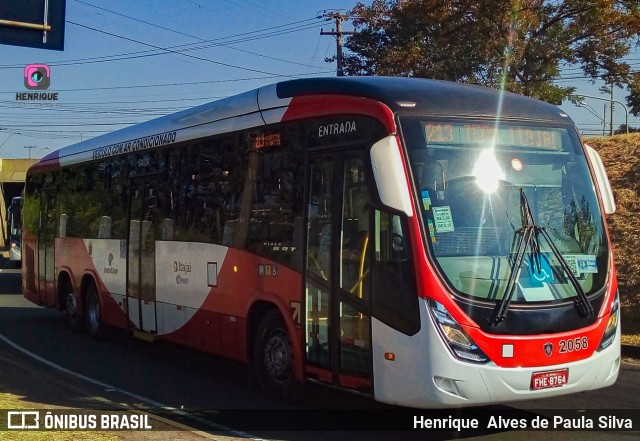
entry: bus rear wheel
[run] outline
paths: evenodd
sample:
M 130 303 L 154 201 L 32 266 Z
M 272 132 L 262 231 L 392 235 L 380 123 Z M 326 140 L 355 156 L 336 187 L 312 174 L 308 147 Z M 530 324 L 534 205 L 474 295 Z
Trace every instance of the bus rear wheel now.
M 72 330 L 77 331 L 81 331 L 83 327 L 83 323 L 82 318 L 78 316 L 77 304 L 75 296 L 73 292 L 69 292 L 66 297 L 66 308 L 65 308 L 67 320 Z
M 92 338 L 97 339 L 101 339 L 105 337 L 105 327 L 101 319 L 101 309 L 96 286 L 92 284 L 87 289 L 85 300 L 85 324 L 87 331 Z
M 268 396 L 281 402 L 290 402 L 296 399 L 301 389 L 301 384 L 294 379 L 294 361 L 291 340 L 280 314 L 277 310 L 270 310 L 262 319 L 257 329 L 254 347 L 254 365 L 256 376 L 261 387 Z

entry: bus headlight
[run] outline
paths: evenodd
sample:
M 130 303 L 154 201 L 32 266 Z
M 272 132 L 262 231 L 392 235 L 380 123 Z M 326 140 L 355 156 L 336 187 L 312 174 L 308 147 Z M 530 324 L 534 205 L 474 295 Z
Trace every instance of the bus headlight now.
M 600 344 L 597 351 L 601 351 L 611 345 L 615 339 L 617 328 L 619 323 L 620 305 L 619 297 L 619 293 L 617 290 L 614 301 L 612 302 L 608 321 L 606 326 L 605 331 Z
M 490 361 L 486 355 L 473 341 L 457 322 L 451 316 L 443 305 L 432 299 L 428 299 L 430 314 L 442 338 L 454 356 L 463 361 L 478 363 L 485 363 Z

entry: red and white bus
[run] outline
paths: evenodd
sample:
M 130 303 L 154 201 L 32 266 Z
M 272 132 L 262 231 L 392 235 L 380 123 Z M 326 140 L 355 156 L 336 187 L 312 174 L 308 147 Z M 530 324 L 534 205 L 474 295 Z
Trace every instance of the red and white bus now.
M 602 162 L 595 151 L 582 143 L 573 122 L 554 105 L 497 90 L 430 80 L 374 77 L 290 80 L 133 126 L 66 147 L 43 158 L 28 170 L 24 206 L 23 295 L 34 303 L 64 310 L 71 325 L 99 338 L 107 325 L 131 330 L 139 338 L 167 340 L 251 364 L 263 389 L 274 398 L 291 399 L 303 381 L 310 380 L 366 394 L 382 402 L 424 408 L 474 405 L 553 396 L 603 387 L 615 383 L 620 363 L 620 333 L 617 283 L 604 214 L 616 209 Z

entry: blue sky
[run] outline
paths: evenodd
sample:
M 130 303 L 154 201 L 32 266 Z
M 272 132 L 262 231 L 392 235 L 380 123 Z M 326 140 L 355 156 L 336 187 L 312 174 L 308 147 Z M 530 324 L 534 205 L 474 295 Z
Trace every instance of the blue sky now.
M 335 64 L 324 63 L 324 58 L 334 55 L 336 46 L 333 37 L 320 35 L 320 29 L 331 30 L 333 23 L 317 17 L 324 11 L 347 11 L 355 5 L 356 0 L 335 0 L 319 2 L 295 0 L 272 0 L 268 2 L 256 0 L 112 0 L 106 3 L 95 0 L 67 0 L 65 51 L 53 51 L 0 45 L 0 146 L 0 158 L 40 157 L 54 149 L 135 123 L 285 79 L 307 76 L 335 76 Z M 29 64 L 48 64 L 51 70 L 51 83 L 47 92 L 58 92 L 58 101 L 53 104 L 28 104 L 16 101 L 16 93 L 29 91 L 23 85 L 24 67 Z M 585 133 L 601 130 L 604 101 L 587 99 L 593 112 L 567 104 L 561 106 Z M 578 86 L 580 93 L 607 98 L 575 69 L 562 74 L 566 78 L 560 83 Z M 614 118 L 614 129 L 624 122 L 624 113 L 618 104 Z M 624 102 L 624 91 L 616 90 L 614 98 Z M 638 118 L 630 117 L 630 125 L 639 126 Z M 193 50 L 177 54 L 186 45 Z M 352 30 L 347 21 L 342 30 Z

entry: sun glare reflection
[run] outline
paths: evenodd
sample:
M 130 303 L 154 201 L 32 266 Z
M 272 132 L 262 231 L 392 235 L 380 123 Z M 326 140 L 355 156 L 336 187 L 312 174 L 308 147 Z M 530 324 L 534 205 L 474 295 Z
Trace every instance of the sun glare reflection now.
M 473 175 L 476 179 L 476 183 L 483 192 L 489 195 L 493 193 L 498 189 L 500 181 L 505 179 L 505 174 L 497 160 L 494 154 L 493 148 L 487 148 L 481 152 L 474 166 Z

